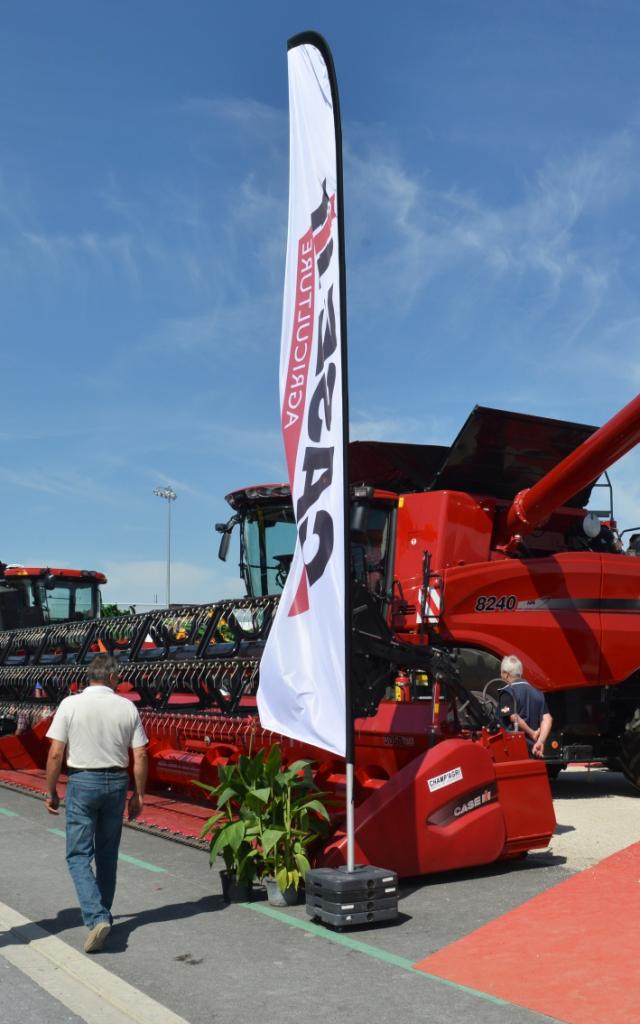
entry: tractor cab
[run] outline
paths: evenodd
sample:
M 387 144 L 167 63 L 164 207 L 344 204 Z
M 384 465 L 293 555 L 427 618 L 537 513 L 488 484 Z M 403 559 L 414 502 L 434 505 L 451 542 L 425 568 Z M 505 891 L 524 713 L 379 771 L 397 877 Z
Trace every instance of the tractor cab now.
M 216 524 L 216 530 L 222 534 L 219 557 L 226 561 L 231 535 L 235 527 L 239 525 L 240 571 L 248 596 L 279 595 L 283 590 L 293 558 L 297 534 L 289 486 L 281 484 L 252 487 L 233 492 L 225 497 L 235 513 L 227 523 Z M 391 599 L 393 561 L 390 556 L 398 495 L 363 485 L 352 487 L 351 518 L 351 571 L 353 578 L 364 585 L 385 604 Z
M 101 606 L 100 585 L 106 583 L 106 577 L 101 573 L 93 571 L 53 568 L 9 566 L 0 563 L 0 629 L 8 629 L 94 619 L 100 616 Z

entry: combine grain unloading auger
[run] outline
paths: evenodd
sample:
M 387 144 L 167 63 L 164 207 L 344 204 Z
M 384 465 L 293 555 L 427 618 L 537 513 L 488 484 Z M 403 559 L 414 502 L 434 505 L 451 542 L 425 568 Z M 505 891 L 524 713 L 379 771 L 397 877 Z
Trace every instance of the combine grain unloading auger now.
M 485 863 L 547 845 L 555 823 L 544 766 L 529 759 L 523 736 L 505 732 L 492 714 L 463 689 L 449 654 L 433 645 L 406 645 L 395 638 L 380 615 L 375 601 L 363 587 L 354 588 L 354 703 L 356 718 L 356 851 L 359 862 L 381 860 L 405 876 Z M 343 798 L 344 764 L 337 756 L 261 730 L 255 708 L 260 656 L 278 597 L 256 597 L 46 629 L 10 631 L 0 634 L 0 720 L 9 734 L 0 739 L 0 778 L 41 773 L 46 757 L 45 729 L 57 702 L 83 685 L 86 665 L 101 650 L 114 654 L 122 665 L 123 691 L 138 704 L 150 741 L 150 784 L 193 798 L 192 780 L 215 781 L 216 766 L 279 740 L 286 761 L 310 756 L 316 763 L 316 779 L 321 788 Z M 400 668 L 418 671 L 432 680 L 426 699 L 406 704 L 382 699 Z M 329 844 L 316 855 L 319 864 L 343 863 L 345 838 L 339 814 Z

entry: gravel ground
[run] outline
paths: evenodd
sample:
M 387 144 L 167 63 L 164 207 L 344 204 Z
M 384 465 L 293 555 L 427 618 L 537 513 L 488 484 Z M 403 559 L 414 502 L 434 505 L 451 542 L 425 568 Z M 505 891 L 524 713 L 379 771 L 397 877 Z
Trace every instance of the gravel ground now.
M 552 786 L 557 827 L 548 851 L 553 857 L 565 858 L 565 867 L 572 871 L 578 871 L 592 866 L 604 858 L 640 840 L 640 792 L 634 789 L 622 774 L 596 767 L 591 769 L 570 768 L 562 772 Z

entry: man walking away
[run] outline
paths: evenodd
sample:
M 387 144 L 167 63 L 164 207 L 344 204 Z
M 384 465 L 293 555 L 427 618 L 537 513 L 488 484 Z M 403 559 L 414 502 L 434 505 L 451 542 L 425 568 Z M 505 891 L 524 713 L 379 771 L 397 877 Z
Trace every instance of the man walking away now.
M 66 860 L 77 894 L 84 922 L 90 931 L 83 948 L 86 953 L 95 953 L 102 949 L 112 925 L 111 908 L 115 891 L 118 852 L 128 787 L 129 750 L 133 755 L 134 790 L 128 805 L 128 818 L 133 820 L 142 811 L 147 772 L 147 739 L 136 707 L 130 700 L 115 693 L 119 680 L 118 661 L 109 655 L 100 653 L 87 668 L 88 686 L 80 693 L 65 698 L 57 710 L 47 735 L 51 742 L 47 763 L 47 810 L 54 815 L 59 813 L 58 781 L 66 747 L 68 779 L 66 794 Z M 95 859 L 95 874 L 91 867 Z
M 500 692 L 511 694 L 515 704 L 515 714 L 511 715 L 511 720 L 519 731 L 524 732 L 529 748 L 534 756 L 543 757 L 545 743 L 551 731 L 553 720 L 548 710 L 544 695 L 523 678 L 523 666 L 521 661 L 516 655 L 508 655 L 501 660 L 501 676 L 506 685 Z

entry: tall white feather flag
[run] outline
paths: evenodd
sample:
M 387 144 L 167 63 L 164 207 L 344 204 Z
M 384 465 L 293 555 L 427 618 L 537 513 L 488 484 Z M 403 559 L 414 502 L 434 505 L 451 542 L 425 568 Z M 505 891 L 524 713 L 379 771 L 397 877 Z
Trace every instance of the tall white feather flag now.
M 291 567 L 262 658 L 257 702 L 261 725 L 266 728 L 343 755 L 346 747 L 345 618 L 345 456 L 348 424 L 343 317 L 340 227 L 342 196 L 339 113 L 332 59 L 324 41 L 311 32 L 289 41 L 288 58 L 290 117 L 290 194 L 280 362 L 280 395 L 282 431 L 298 537 Z

